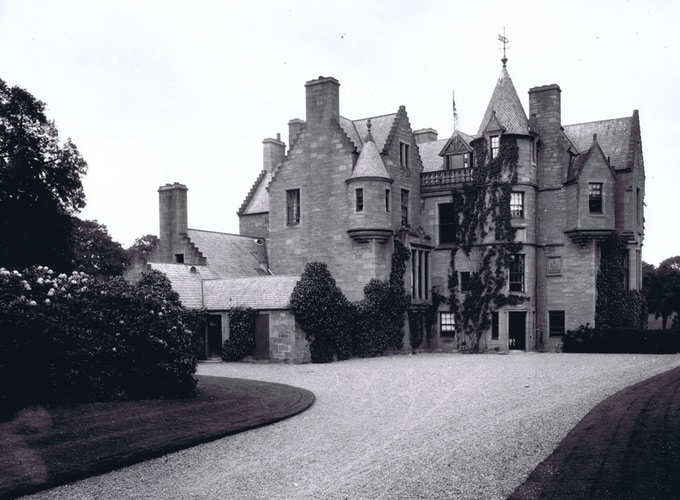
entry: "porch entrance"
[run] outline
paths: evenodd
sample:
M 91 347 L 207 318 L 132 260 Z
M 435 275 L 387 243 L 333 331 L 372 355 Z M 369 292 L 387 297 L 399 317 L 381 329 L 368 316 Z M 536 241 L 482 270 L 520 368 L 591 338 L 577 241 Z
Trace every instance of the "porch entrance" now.
M 255 323 L 255 346 L 254 359 L 261 360 L 269 360 L 269 314 L 263 314 L 261 313 L 256 316 Z
M 526 311 L 510 311 L 508 314 L 508 337 L 509 349 L 526 351 Z

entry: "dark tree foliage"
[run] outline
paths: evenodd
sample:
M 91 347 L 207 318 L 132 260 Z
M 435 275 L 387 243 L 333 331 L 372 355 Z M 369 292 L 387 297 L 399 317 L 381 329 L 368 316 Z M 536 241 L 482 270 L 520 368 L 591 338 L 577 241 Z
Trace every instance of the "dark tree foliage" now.
M 601 255 L 600 268 L 596 279 L 597 295 L 595 321 L 595 326 L 599 331 L 614 328 L 643 328 L 647 309 L 643 295 L 637 291 L 626 291 L 625 286 L 625 273 L 624 260 L 626 256 L 626 239 L 622 236 L 614 234 L 601 244 Z
M 680 256 L 676 256 L 665 260 L 656 268 L 652 265 L 643 263 L 643 290 L 648 303 L 649 312 L 662 319 L 662 327 L 665 331 L 667 327 L 668 319 L 675 313 L 680 315 Z
M 349 333 L 353 315 L 353 308 L 337 285 L 325 263 L 319 262 L 312 262 L 307 265 L 291 296 L 291 307 L 296 319 L 310 343 L 311 362 L 318 363 L 332 362 L 336 354 L 339 359 L 348 359 L 351 354 L 351 338 Z
M 259 311 L 249 308 L 234 308 L 228 311 L 230 329 L 229 338 L 224 341 L 222 352 L 222 358 L 226 361 L 238 361 L 247 356 L 254 354 L 255 348 L 255 321 Z
M 139 259 L 146 259 L 148 256 L 158 243 L 158 237 L 155 235 L 147 234 L 136 239 L 132 245 L 127 250 L 130 260 Z
M 517 183 L 517 173 L 519 153 L 516 138 L 504 135 L 500 139 L 500 148 L 497 157 L 489 158 L 486 140 L 474 141 L 475 161 L 472 181 L 464 187 L 462 195 L 457 197 L 458 230 L 456 236 L 458 247 L 451 250 L 451 273 L 449 278 L 450 308 L 455 316 L 461 349 L 477 352 L 483 350 L 482 339 L 491 326 L 491 314 L 494 309 L 506 305 L 517 305 L 528 299 L 524 296 L 504 293 L 510 261 L 513 255 L 521 250 L 522 244 L 515 241 L 515 230 L 511 225 L 510 199 L 513 185 Z M 469 291 L 465 293 L 460 292 L 455 264 L 459 248 L 467 259 L 471 268 Z
M 73 253 L 72 270 L 81 271 L 93 276 L 105 276 L 122 275 L 129 262 L 128 254 L 119 243 L 114 241 L 109 234 L 106 226 L 101 224 L 96 221 L 82 220 L 76 217 L 71 218 L 73 234 Z
M 9 268 L 22 268 L 34 265 L 47 265 L 57 270 L 68 270 L 72 260 L 71 239 L 71 217 L 85 206 L 85 196 L 81 180 L 87 169 L 86 163 L 71 140 L 60 141 L 56 125 L 45 116 L 45 104 L 20 87 L 11 87 L 0 79 L 0 214 L 0 265 Z

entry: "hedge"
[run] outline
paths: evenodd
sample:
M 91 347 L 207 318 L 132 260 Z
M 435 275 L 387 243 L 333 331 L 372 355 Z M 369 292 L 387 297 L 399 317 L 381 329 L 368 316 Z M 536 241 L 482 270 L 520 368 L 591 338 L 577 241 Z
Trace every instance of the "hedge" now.
M 587 325 L 580 327 L 576 330 L 567 332 L 563 339 L 563 348 L 564 352 L 581 353 L 624 353 L 667 354 L 680 352 L 680 330 L 645 330 L 620 328 L 603 330 L 592 328 Z

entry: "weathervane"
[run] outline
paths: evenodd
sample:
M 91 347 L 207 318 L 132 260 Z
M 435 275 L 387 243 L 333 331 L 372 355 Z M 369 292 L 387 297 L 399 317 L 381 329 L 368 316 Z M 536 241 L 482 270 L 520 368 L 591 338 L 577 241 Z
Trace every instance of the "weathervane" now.
M 507 60 L 506 53 L 506 47 L 509 43 L 508 39 L 505 35 L 505 26 L 503 29 L 503 35 L 498 35 L 498 40 L 502 42 L 503 44 L 503 59 L 502 57 L 503 67 L 507 66 L 506 65 Z

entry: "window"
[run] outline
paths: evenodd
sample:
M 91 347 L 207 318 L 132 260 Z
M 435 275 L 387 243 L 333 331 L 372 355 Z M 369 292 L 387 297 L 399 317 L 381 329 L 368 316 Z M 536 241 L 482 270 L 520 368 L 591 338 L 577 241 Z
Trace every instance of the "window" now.
M 456 212 L 454 203 L 443 203 L 438 205 L 439 217 L 439 244 L 454 243 L 456 242 Z
M 493 159 L 497 157 L 499 152 L 499 136 L 491 136 L 490 138 L 491 150 L 491 158 Z
M 519 218 L 523 218 L 524 216 L 523 208 L 524 204 L 524 192 L 512 192 L 510 200 L 510 207 L 511 217 Z
M 565 332 L 565 311 L 562 310 L 558 311 L 549 311 L 549 336 L 552 337 L 559 336 L 563 336 Z
M 415 299 L 428 299 L 429 293 L 429 252 L 418 249 L 412 249 L 411 254 L 411 283 L 412 287 L 411 296 Z
M 468 271 L 461 271 L 460 274 L 460 291 L 463 292 L 469 292 L 470 290 L 470 285 L 471 273 Z
M 603 183 L 589 183 L 589 213 L 603 213 L 603 191 L 602 193 Z
M 402 168 L 408 169 L 410 165 L 409 156 L 409 152 L 410 148 L 409 144 L 400 141 L 400 164 Z
M 492 325 L 491 336 L 492 340 L 496 340 L 499 339 L 499 313 L 497 312 L 492 312 Z
M 389 213 L 390 211 L 390 199 L 391 193 L 389 189 L 386 189 L 385 192 L 385 209 L 386 213 Z
M 509 290 L 512 292 L 523 292 L 525 288 L 524 279 L 524 255 L 518 254 L 510 255 L 509 276 Z
M 299 224 L 300 220 L 300 189 L 295 189 L 291 190 L 286 190 L 286 224 L 289 226 L 294 226 Z
M 179 254 L 175 254 L 175 262 L 178 263 L 184 263 L 184 254 L 182 253 L 177 253 Z
M 402 189 L 401 192 L 401 222 L 403 226 L 408 226 L 409 222 L 409 191 Z
M 355 191 L 355 211 L 358 212 L 362 212 L 364 207 L 364 205 L 363 188 L 357 188 Z
M 440 312 L 440 337 L 455 337 L 455 322 L 454 313 L 446 312 Z

